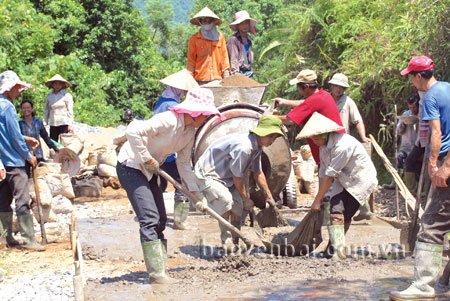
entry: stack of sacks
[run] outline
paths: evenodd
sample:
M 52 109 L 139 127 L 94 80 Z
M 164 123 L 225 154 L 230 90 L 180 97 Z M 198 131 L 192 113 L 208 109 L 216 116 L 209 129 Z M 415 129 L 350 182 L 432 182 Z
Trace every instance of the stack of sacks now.
M 73 199 L 75 197 L 69 174 L 61 171 L 61 163 L 51 163 L 41 162 L 36 170 L 37 174 L 37 182 L 42 209 L 42 213 L 44 222 L 56 222 L 56 217 L 55 213 L 68 213 L 72 211 L 72 202 L 68 199 Z M 36 200 L 35 192 L 35 188 L 32 178 L 29 182 L 30 186 L 30 192 L 32 200 Z M 39 216 L 36 202 L 33 202 L 31 206 L 35 217 L 39 222 Z M 64 210 L 59 210 L 62 205 Z
M 317 194 L 318 189 L 318 185 L 317 166 L 312 156 L 311 151 L 309 145 L 303 145 L 300 149 L 299 154 L 296 159 L 293 163 L 294 171 L 298 181 L 299 189 L 304 188 L 308 194 L 314 195 Z M 298 151 L 295 153 L 298 154 Z

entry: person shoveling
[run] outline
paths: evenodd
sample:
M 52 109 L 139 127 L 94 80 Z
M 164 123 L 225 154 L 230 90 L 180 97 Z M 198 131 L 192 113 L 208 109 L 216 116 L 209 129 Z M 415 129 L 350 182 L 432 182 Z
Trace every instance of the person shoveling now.
M 255 182 L 264 191 L 267 203 L 274 204 L 272 195 L 268 187 L 261 165 L 261 155 L 264 147 L 272 145 L 277 138 L 286 136 L 281 129 L 282 123 L 278 118 L 271 116 L 262 116 L 256 128 L 247 133 L 239 133 L 230 134 L 212 143 L 201 156 L 195 166 L 195 175 L 198 181 L 199 187 L 205 197 L 202 201 L 196 204 L 197 209 L 201 211 L 208 206 L 226 219 L 230 219 L 233 226 L 240 230 L 241 215 L 244 209 L 251 211 L 255 203 L 250 199 L 245 183 L 247 174 L 252 171 Z M 227 253 L 238 249 L 239 237 L 227 229 L 220 223 L 222 246 Z
M 319 214 L 324 196 L 331 186 L 330 217 L 331 223 L 328 227 L 330 242 L 325 253 L 326 258 L 334 257 L 342 259 L 346 258 L 345 249 L 345 234 L 350 226 L 352 218 L 377 185 L 376 170 L 370 158 L 361 143 L 353 137 L 347 134 L 337 133 L 344 128 L 316 111 L 311 117 L 297 137 L 297 139 L 310 138 L 320 149 L 319 186 L 319 190 L 311 207 L 311 211 L 281 245 L 281 249 L 289 249 L 286 255 L 305 255 L 306 246 L 312 251 L 311 247 L 318 246 L 321 240 L 320 233 L 320 223 Z M 268 252 L 273 252 L 275 245 L 265 242 Z M 279 255 L 284 255 L 282 251 Z

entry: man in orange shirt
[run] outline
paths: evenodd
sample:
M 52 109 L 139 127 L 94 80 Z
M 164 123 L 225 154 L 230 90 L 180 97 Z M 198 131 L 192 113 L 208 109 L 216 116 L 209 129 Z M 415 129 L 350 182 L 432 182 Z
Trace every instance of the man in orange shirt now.
M 189 39 L 187 61 L 187 70 L 191 73 L 194 78 L 200 85 L 215 80 L 219 80 L 228 77 L 230 73 L 230 66 L 226 42 L 223 34 L 217 31 L 216 25 L 220 25 L 222 21 L 219 17 L 212 12 L 209 8 L 205 7 L 190 20 L 190 23 L 201 27 L 200 30 Z

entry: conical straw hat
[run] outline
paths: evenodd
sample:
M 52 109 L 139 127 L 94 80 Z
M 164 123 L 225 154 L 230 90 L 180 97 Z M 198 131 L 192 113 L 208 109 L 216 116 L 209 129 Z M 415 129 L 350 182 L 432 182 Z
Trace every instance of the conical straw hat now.
M 205 17 L 210 17 L 216 19 L 216 25 L 218 25 L 222 24 L 222 20 L 213 12 L 207 7 L 204 7 L 201 11 L 196 14 L 190 21 L 191 24 L 200 26 L 201 25 L 199 22 L 198 18 Z
M 48 88 L 52 88 L 51 86 L 52 82 L 57 81 L 59 81 L 65 83 L 66 88 L 70 86 L 71 84 L 60 75 L 58 74 L 57 74 L 45 82 L 45 84 Z
M 344 129 L 344 127 L 339 125 L 335 122 L 319 113 L 314 112 L 310 118 L 296 138 L 298 140 L 304 138 L 308 138 L 315 135 L 319 135 L 325 133 L 337 131 Z
M 160 80 L 160 82 L 166 85 L 182 90 L 188 91 L 193 88 L 198 87 L 198 83 L 196 81 L 192 76 L 187 70 L 188 69 L 182 69 L 182 70 L 168 76 L 163 79 Z

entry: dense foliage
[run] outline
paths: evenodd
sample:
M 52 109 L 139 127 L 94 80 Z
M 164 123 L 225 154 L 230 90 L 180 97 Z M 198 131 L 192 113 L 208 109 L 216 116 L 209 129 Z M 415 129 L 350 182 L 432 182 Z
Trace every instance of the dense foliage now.
M 237 11 L 245 9 L 258 21 L 254 41 L 256 80 L 271 83 L 265 100 L 269 102 L 275 96 L 297 99 L 301 95 L 287 83 L 302 68 L 311 68 L 318 72 L 324 89 L 333 73 L 342 72 L 349 76 L 351 84 L 348 92 L 358 104 L 370 133 L 377 135 L 380 129 L 385 130 L 392 126 L 385 118 L 392 112 L 393 104 L 398 104 L 400 111 L 406 107 L 406 96 L 414 91 L 407 78 L 400 76 L 399 72 L 413 55 L 427 54 L 437 63 L 438 80 L 450 80 L 449 47 L 450 22 L 448 16 L 449 1 L 411 0 L 381 0 L 371 1 L 357 0 L 339 1 L 317 0 L 219 0 L 215 1 L 199 0 L 113 0 L 0 0 L 0 70 L 13 69 L 22 77 L 34 84 L 34 90 L 26 92 L 24 96 L 35 101 L 38 114 L 42 113 L 42 106 L 48 89 L 42 83 L 57 72 L 72 82 L 71 92 L 75 100 L 76 120 L 94 125 L 106 125 L 118 122 L 124 109 L 131 108 L 141 117 L 150 117 L 153 105 L 163 89 L 159 79 L 186 66 L 187 39 L 199 28 L 188 24 L 188 19 L 205 6 L 211 8 L 224 22 L 219 28 L 228 38 L 233 32 L 227 27 Z M 384 141 L 389 142 L 388 131 L 382 131 Z

